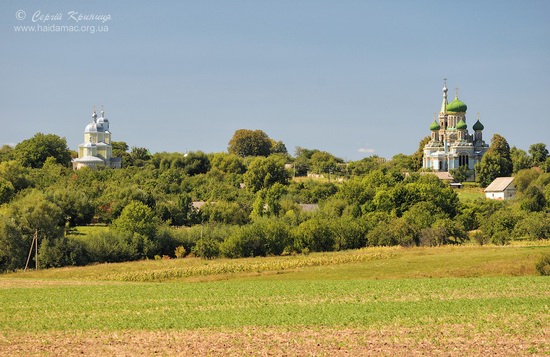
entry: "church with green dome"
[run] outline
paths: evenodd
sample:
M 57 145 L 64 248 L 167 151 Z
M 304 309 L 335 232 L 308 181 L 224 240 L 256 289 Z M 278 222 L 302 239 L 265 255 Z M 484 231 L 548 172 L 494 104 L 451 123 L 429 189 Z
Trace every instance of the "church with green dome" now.
M 85 127 L 84 134 L 84 143 L 80 144 L 78 148 L 78 157 L 72 160 L 73 169 L 79 169 L 85 167 L 96 169 L 100 167 L 117 168 L 121 168 L 122 158 L 112 157 L 112 147 L 111 140 L 110 123 L 102 109 L 100 118 L 98 118 L 94 108 L 92 116 L 92 122 Z
M 467 105 L 458 99 L 458 89 L 454 100 L 448 104 L 447 97 L 447 88 L 445 79 L 443 90 L 443 98 L 441 108 L 439 113 L 429 127 L 431 134 L 431 139 L 424 148 L 423 164 L 423 168 L 432 170 L 436 172 L 446 172 L 464 165 L 473 172 L 475 164 L 480 161 L 487 150 L 488 146 L 483 139 L 482 132 L 484 128 L 478 117 L 476 123 L 472 126 L 473 134 L 469 133 L 466 119 Z

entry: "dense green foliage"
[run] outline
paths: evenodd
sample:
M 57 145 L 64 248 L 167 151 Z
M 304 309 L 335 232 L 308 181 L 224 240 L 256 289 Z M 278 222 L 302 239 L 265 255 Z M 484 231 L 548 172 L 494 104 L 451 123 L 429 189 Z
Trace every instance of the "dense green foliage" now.
M 268 156 L 274 153 L 286 154 L 287 152 L 285 145 L 280 141 L 277 142 L 269 137 L 266 133 L 261 130 L 254 130 L 240 129 L 235 132 L 228 145 L 228 152 L 242 157 L 253 156 Z
M 119 142 L 115 146 L 127 160 L 121 170 L 72 170 L 51 155 L 36 165 L 21 157 L 22 147 L 45 138 L 57 144 L 58 139 L 39 134 L 16 148 L 3 150 L 0 165 L 0 271 L 21 269 L 34 234 L 39 236 L 41 266 L 81 265 L 96 262 L 116 262 L 161 256 L 174 257 L 176 248 L 181 247 L 185 253 L 205 258 L 262 256 L 353 249 L 367 246 L 398 245 L 402 246 L 460 244 L 472 237 L 476 242 L 505 244 L 514 239 L 546 239 L 550 237 L 550 174 L 540 167 L 546 148 L 536 143 L 529 151 L 536 159 L 516 149 L 510 149 L 504 138 L 496 135 L 491 148 L 480 165 L 481 172 L 487 168 L 489 177 L 494 174 L 511 173 L 514 168 L 527 167 L 515 173 L 518 197 L 510 202 L 494 202 L 481 199 L 460 202 L 456 191 L 432 175 L 421 175 L 413 170 L 417 158 L 401 154 L 388 161 L 375 156 L 348 163 L 324 151 L 298 148 L 294 158 L 272 148 L 278 145 L 268 138 L 271 150 L 266 156 L 242 157 L 243 153 L 149 153 L 148 149 L 133 147 L 129 153 L 127 143 Z M 74 227 L 99 223 L 110 227 L 103 231 L 82 236 L 72 234 Z M 317 179 L 291 178 L 305 172 L 313 172 Z
M 68 166 L 71 159 L 71 155 L 67 145 L 66 139 L 53 134 L 47 134 L 37 133 L 34 137 L 23 141 L 16 145 L 14 152 L 15 157 L 25 166 L 36 168 L 42 167 L 46 161 L 47 158 L 52 157 L 59 165 Z
M 511 150 L 506 139 L 498 134 L 495 134 L 491 140 L 491 145 L 480 162 L 476 164 L 476 170 L 477 180 L 481 186 L 486 187 L 497 177 L 505 177 L 511 175 L 514 167 L 512 159 Z

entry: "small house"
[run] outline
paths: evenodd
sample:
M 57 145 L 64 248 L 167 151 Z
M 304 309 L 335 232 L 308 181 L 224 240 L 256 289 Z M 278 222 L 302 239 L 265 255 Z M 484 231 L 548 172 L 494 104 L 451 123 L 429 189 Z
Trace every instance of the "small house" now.
M 487 199 L 505 200 L 515 198 L 516 188 L 514 182 L 513 184 L 514 177 L 497 177 L 484 191 Z

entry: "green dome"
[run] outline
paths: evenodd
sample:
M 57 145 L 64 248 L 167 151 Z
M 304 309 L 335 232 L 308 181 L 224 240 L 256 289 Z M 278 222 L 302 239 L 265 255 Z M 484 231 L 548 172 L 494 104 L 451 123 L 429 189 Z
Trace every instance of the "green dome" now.
M 466 112 L 467 110 L 467 105 L 459 100 L 457 96 L 451 103 L 447 104 L 446 108 L 447 112 Z
M 431 131 L 436 131 L 440 129 L 440 125 L 434 120 L 431 124 L 429 128 L 430 128 Z
M 460 130 L 462 130 L 467 129 L 467 125 L 462 118 L 457 124 L 456 128 Z
M 478 119 L 477 122 L 472 126 L 474 127 L 472 127 L 474 131 L 481 131 L 485 128 L 484 127 L 480 121 Z

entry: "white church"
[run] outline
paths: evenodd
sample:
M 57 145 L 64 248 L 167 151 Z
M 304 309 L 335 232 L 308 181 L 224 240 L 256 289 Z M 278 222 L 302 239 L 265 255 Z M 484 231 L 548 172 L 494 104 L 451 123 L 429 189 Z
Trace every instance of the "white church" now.
M 96 169 L 100 167 L 117 168 L 121 168 L 122 158 L 117 158 L 112 156 L 112 151 L 110 125 L 109 120 L 106 118 L 103 109 L 101 115 L 98 119 L 95 108 L 94 108 L 92 116 L 93 121 L 85 127 L 84 136 L 84 143 L 80 144 L 78 148 L 78 158 L 72 160 L 73 169 L 79 169 L 85 167 Z
M 469 135 L 466 117 L 467 105 L 458 99 L 458 90 L 457 88 L 455 98 L 452 102 L 448 103 L 447 98 L 447 88 L 445 79 L 443 90 L 443 98 L 441 108 L 439 113 L 432 123 L 429 128 L 431 132 L 431 139 L 424 148 L 423 164 L 423 168 L 432 170 L 435 172 L 448 172 L 461 166 L 466 166 L 473 173 L 475 164 L 480 161 L 487 150 L 488 146 L 483 139 L 482 134 L 484 127 L 478 119 L 472 127 L 473 133 Z

